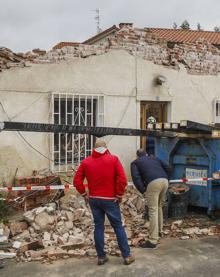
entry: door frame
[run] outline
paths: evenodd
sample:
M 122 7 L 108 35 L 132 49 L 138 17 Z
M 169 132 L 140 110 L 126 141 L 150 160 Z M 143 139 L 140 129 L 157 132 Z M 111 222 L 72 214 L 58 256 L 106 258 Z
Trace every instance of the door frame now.
M 170 103 L 170 101 L 141 101 L 140 104 L 140 125 L 141 129 L 146 129 L 147 125 L 147 105 L 153 104 L 159 106 L 160 104 L 162 109 L 161 113 L 160 118 L 161 116 L 161 120 L 158 121 L 161 121 L 156 123 L 163 123 L 167 122 L 168 118 L 168 107 Z M 140 143 L 141 147 L 145 147 L 146 145 L 146 137 L 141 137 L 141 139 Z M 154 116 L 154 114 L 152 114 L 150 115 Z

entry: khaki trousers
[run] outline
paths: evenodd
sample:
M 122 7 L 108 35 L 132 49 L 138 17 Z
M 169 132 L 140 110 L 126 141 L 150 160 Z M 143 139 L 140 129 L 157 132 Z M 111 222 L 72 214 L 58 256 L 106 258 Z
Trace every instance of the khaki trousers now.
M 144 193 L 147 203 L 149 215 L 149 241 L 154 244 L 157 244 L 159 237 L 159 233 L 161 233 L 163 229 L 163 212 L 162 208 L 166 198 L 166 194 L 168 187 L 168 180 L 164 178 L 160 178 L 154 180 L 148 184 L 146 192 Z

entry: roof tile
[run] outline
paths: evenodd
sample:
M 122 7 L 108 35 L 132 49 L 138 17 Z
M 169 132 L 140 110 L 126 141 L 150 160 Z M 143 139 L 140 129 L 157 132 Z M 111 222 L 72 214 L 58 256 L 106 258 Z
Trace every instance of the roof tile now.
M 152 33 L 157 35 L 157 36 L 162 38 L 168 41 L 179 42 L 184 43 L 188 42 L 189 43 L 194 43 L 200 39 L 203 39 L 211 44 L 220 45 L 220 32 L 204 31 L 191 30 L 175 29 L 154 28 L 153 28 L 149 28 L 149 29 Z
M 61 42 L 59 43 L 52 48 L 55 49 L 60 49 L 66 46 L 74 46 L 72 47 L 77 46 L 79 46 L 80 43 L 78 42 Z

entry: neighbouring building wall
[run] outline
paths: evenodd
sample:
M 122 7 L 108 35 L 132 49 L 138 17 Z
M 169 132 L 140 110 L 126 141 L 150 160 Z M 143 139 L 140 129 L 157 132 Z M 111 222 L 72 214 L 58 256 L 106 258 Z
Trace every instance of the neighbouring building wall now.
M 100 95 L 104 96 L 104 126 L 111 127 L 140 128 L 140 101 L 170 101 L 169 121 L 176 122 L 185 119 L 206 123 L 213 122 L 213 102 L 215 98 L 220 98 L 220 77 L 208 75 L 190 75 L 182 64 L 178 70 L 154 64 L 150 61 L 131 55 L 126 50 L 112 50 L 107 53 L 97 56 L 91 56 L 85 59 L 75 58 L 69 61 L 63 61 L 59 63 L 41 64 L 32 64 L 28 67 L 20 68 L 13 68 L 0 73 L 0 121 L 10 120 L 14 121 L 35 122 L 46 123 L 51 122 L 51 114 L 52 110 L 51 97 L 52 93 L 68 93 L 73 94 Z M 0 132 L 0 178 L 7 181 L 13 178 L 17 167 L 19 176 L 31 174 L 33 170 L 45 169 L 50 167 L 50 161 L 38 153 L 25 142 L 24 138 L 35 148 L 47 157 L 51 159 L 51 149 L 50 134 L 21 132 L 22 136 L 16 132 Z M 105 136 L 111 152 L 119 156 L 129 176 L 129 167 L 131 160 L 135 158 L 135 152 L 139 144 L 140 139 L 136 137 Z M 159 75 L 163 75 L 167 79 L 161 86 L 155 86 L 154 79 Z

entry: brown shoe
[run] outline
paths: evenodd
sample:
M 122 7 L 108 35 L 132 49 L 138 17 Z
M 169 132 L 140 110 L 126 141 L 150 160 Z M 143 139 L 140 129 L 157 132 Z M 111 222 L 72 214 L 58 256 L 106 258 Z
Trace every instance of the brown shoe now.
M 135 261 L 135 257 L 131 255 L 126 258 L 124 258 L 124 263 L 125 265 L 129 265 Z
M 104 265 L 107 261 L 108 263 L 108 259 L 109 260 L 107 256 L 103 257 L 99 257 L 98 260 L 97 264 L 100 265 Z
M 139 245 L 141 248 L 152 249 L 156 249 L 157 248 L 157 244 L 155 244 L 151 243 L 149 240 L 144 243 Z

